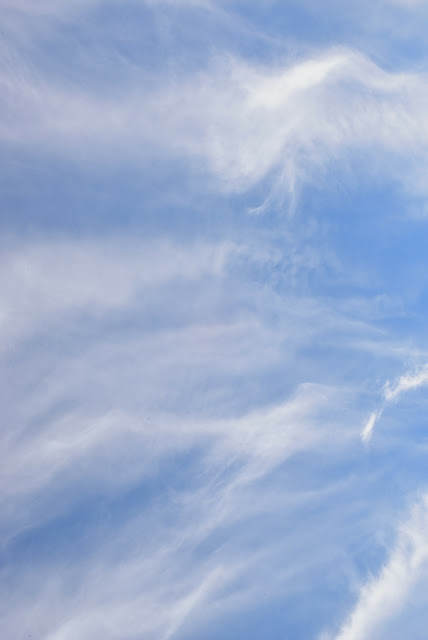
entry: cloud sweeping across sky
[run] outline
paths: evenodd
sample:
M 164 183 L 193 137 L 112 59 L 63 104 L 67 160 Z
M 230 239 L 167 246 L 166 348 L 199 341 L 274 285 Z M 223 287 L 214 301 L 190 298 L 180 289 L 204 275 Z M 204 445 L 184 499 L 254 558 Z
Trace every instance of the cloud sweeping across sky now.
M 82 86 L 74 81 L 50 78 L 16 60 L 3 71 L 2 127 L 0 134 L 6 144 L 43 149 L 51 153 L 90 157 L 93 162 L 115 162 L 119 157 L 134 163 L 147 163 L 160 154 L 201 164 L 218 183 L 213 187 L 234 191 L 247 190 L 273 173 L 278 192 L 293 192 L 300 184 L 321 178 L 327 166 L 336 165 L 338 172 L 354 153 L 366 155 L 369 170 L 374 171 L 380 154 L 389 154 L 385 174 L 422 188 L 418 177 L 426 161 L 428 138 L 425 116 L 428 99 L 426 73 L 386 72 L 358 52 L 343 47 L 315 53 L 308 58 L 269 68 L 265 65 L 218 54 L 208 68 L 190 74 L 180 69 L 163 83 L 148 70 L 134 72 L 118 91 L 114 80 L 103 87 Z M 117 73 L 130 74 L 127 61 L 118 64 Z
M 90 0 L 33 3 L 1 1 L 0 126 L 0 379 L 1 420 L 0 443 L 0 618 L 4 637 L 52 640 L 224 640 L 254 639 L 375 640 L 425 637 L 428 570 L 427 390 L 428 386 L 427 289 L 428 203 L 425 175 L 428 156 L 428 51 L 421 26 L 428 13 L 427 2 L 381 1 L 377 3 L 297 2 Z

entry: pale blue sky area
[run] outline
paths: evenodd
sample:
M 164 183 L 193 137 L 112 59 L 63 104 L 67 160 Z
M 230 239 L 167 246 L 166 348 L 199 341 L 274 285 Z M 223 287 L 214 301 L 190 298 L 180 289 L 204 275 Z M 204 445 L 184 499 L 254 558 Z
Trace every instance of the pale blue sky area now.
M 426 181 L 428 146 L 427 4 L 424 0 L 240 2 L 213 0 L 77 0 L 0 0 L 1 29 L 0 98 L 0 360 L 2 417 L 0 458 L 0 634 L 8 639 L 81 640 L 425 640 L 427 624 L 428 551 L 427 410 L 428 364 L 427 310 L 428 195 Z

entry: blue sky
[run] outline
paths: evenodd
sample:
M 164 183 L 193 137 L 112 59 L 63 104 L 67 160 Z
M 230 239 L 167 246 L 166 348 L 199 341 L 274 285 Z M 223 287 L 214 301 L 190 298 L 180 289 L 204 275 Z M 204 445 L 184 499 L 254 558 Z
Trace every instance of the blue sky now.
M 426 30 L 428 5 L 424 0 L 333 1 L 109 0 L 1 0 L 0 114 L 1 196 L 0 306 L 2 438 L 0 469 L 0 613 L 4 638 L 58 640 L 393 640 L 426 638 L 428 577 L 427 394 L 428 383 L 427 280 L 428 210 L 428 90 Z

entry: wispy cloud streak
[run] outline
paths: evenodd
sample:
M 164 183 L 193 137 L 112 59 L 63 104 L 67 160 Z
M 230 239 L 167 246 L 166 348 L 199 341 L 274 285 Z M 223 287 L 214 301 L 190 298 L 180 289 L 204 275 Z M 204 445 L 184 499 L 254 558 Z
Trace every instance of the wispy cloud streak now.
M 171 80 L 168 88 L 156 86 L 156 80 L 141 72 L 140 79 L 146 90 L 136 89 L 134 72 L 132 90 L 122 90 L 120 100 L 111 92 L 103 90 L 104 98 L 93 91 L 25 71 L 25 67 L 4 70 L 0 79 L 3 87 L 1 109 L 4 125 L 0 132 L 3 142 L 28 146 L 42 146 L 45 151 L 78 154 L 83 150 L 99 160 L 114 162 L 118 155 L 141 160 L 159 152 L 202 161 L 227 190 L 244 190 L 275 171 L 284 192 L 292 192 L 315 173 L 323 173 L 327 163 L 337 162 L 345 151 L 364 151 L 370 154 L 386 151 L 395 155 L 390 158 L 390 169 L 395 172 L 403 155 L 426 157 L 428 138 L 425 115 L 428 98 L 425 74 L 386 72 L 360 53 L 344 48 L 330 50 L 305 60 L 272 69 L 254 66 L 237 59 L 221 60 L 196 75 L 183 74 L 178 82 Z
M 390 618 L 398 617 L 401 610 L 411 589 L 416 583 L 428 561 L 428 545 L 427 541 L 428 527 L 428 497 L 426 494 L 414 508 L 409 520 L 401 525 L 397 542 L 384 566 L 381 570 L 378 577 L 371 579 L 362 588 L 355 608 L 335 638 L 339 640 L 367 640 L 378 637 L 384 623 Z
M 371 413 L 368 420 L 361 433 L 361 438 L 365 444 L 371 439 L 375 425 L 382 416 L 385 407 L 393 402 L 398 400 L 399 396 L 411 390 L 428 385 L 428 366 L 426 365 L 415 372 L 409 372 L 403 375 L 394 383 L 387 382 L 383 388 L 384 404 L 380 409 Z

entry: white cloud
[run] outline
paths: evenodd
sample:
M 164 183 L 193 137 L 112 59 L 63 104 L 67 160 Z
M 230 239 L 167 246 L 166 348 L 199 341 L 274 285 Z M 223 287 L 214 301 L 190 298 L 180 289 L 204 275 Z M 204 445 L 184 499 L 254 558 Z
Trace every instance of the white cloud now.
M 109 310 L 125 308 L 134 303 L 137 296 L 145 290 L 170 283 L 194 282 L 210 276 L 220 277 L 229 259 L 240 250 L 229 243 L 211 245 L 207 243 L 179 244 L 158 240 L 150 244 L 118 239 L 108 240 L 83 242 L 54 240 L 49 242 L 33 243 L 3 252 L 0 261 L 0 334 L 4 347 L 41 327 L 45 327 L 57 320 L 58 316 L 82 312 L 96 315 Z
M 416 371 L 408 372 L 400 377 L 392 384 L 388 381 L 385 385 L 383 390 L 384 402 L 382 407 L 378 410 L 371 413 L 361 433 L 362 442 L 366 443 L 371 439 L 375 425 L 381 417 L 386 406 L 397 400 L 399 396 L 413 389 L 428 385 L 428 364 Z
M 384 391 L 384 395 L 387 402 L 397 399 L 399 395 L 413 389 L 415 389 L 428 384 L 428 365 L 426 365 L 418 371 L 412 373 L 408 372 L 402 376 L 392 385 L 388 382 L 385 386 Z
M 184 74 L 175 82 L 155 88 L 156 80 L 142 73 L 139 87 L 134 73 L 132 86 L 118 98 L 111 92 L 103 97 L 92 90 L 74 86 L 16 69 L 3 71 L 1 80 L 3 88 L 1 110 L 4 125 L 0 132 L 4 141 L 21 145 L 42 145 L 43 149 L 65 153 L 86 153 L 114 162 L 119 154 L 141 159 L 156 151 L 205 161 L 206 165 L 227 189 L 240 190 L 251 186 L 273 171 L 277 171 L 283 188 L 292 192 L 315 172 L 324 172 L 330 162 L 339 162 L 344 151 L 362 151 L 368 155 L 388 151 L 390 169 L 405 156 L 427 156 L 428 130 L 425 114 L 428 98 L 425 74 L 388 73 L 363 56 L 348 49 L 333 49 L 303 61 L 286 64 L 283 68 L 264 68 L 228 58 L 218 61 L 210 69 L 192 76 Z
M 131 479 L 131 484 L 156 473 L 163 457 L 198 448 L 198 471 L 188 490 L 171 487 L 166 504 L 161 503 L 170 524 L 164 525 L 164 513 L 159 511 L 160 497 L 142 508 L 142 515 L 125 522 L 116 522 L 114 532 L 102 532 L 96 551 L 73 562 L 53 563 L 36 570 L 37 593 L 25 600 L 33 591 L 32 577 L 26 574 L 17 577 L 26 587 L 9 590 L 3 615 L 3 626 L 13 635 L 27 630 L 56 640 L 85 639 L 102 630 L 106 639 L 133 638 L 137 633 L 149 638 L 171 638 L 191 616 L 192 623 L 201 622 L 214 611 L 217 619 L 238 594 L 248 592 L 240 606 L 256 601 L 260 575 L 271 566 L 275 566 L 274 584 L 292 566 L 260 558 L 260 551 L 219 549 L 217 553 L 193 557 L 194 551 L 228 526 L 245 521 L 249 513 L 267 509 L 263 484 L 273 471 L 297 453 L 303 454 L 323 448 L 325 458 L 343 447 L 347 434 L 338 423 L 333 426 L 330 406 L 342 396 L 336 390 L 316 385 L 305 385 L 280 406 L 256 410 L 237 417 L 220 420 L 158 415 L 145 422 L 138 418 L 111 414 L 95 420 L 81 411 L 56 420 L 24 438 L 9 439 L 7 456 L 2 461 L 2 514 L 8 525 L 15 521 L 15 534 L 53 514 L 62 513 L 55 494 L 67 486 L 68 506 L 82 493 L 86 496 L 101 487 L 103 499 L 117 492 Z M 40 487 L 43 491 L 43 516 L 34 510 Z M 17 521 L 16 512 L 24 497 L 23 510 L 32 519 Z M 264 548 L 265 555 L 276 554 L 270 541 Z M 272 574 L 262 579 L 272 587 Z M 53 512 L 49 506 L 49 495 L 54 495 Z M 121 370 L 116 370 L 115 382 L 122 379 Z M 13 510 L 4 494 L 11 494 Z M 276 499 L 269 509 L 276 510 L 279 503 Z M 241 575 L 244 586 L 235 583 Z
M 63 482 L 77 486 L 86 475 L 95 486 L 118 487 L 136 482 L 173 451 L 180 452 L 201 445 L 214 466 L 226 460 L 245 466 L 245 471 L 231 483 L 238 489 L 271 471 L 293 454 L 319 445 L 325 436 L 317 421 L 336 399 L 335 385 L 298 384 L 293 372 L 291 388 L 287 376 L 297 350 L 320 332 L 355 329 L 351 320 L 313 300 L 283 299 L 259 286 L 225 277 L 243 260 L 244 272 L 248 261 L 270 261 L 270 254 L 252 247 L 197 242 L 184 245 L 160 240 L 151 244 L 120 239 L 79 242 L 61 240 L 27 243 L 4 252 L 1 261 L 0 293 L 3 307 L 1 370 L 4 380 L 2 391 L 3 416 L 0 496 L 4 507 L 2 524 L 10 531 L 35 516 L 28 507 L 30 496 L 48 495 Z M 263 397 L 248 402 L 248 392 L 273 367 L 277 377 L 279 365 L 284 373 L 284 394 L 292 396 L 274 409 Z M 343 399 L 352 397 L 354 390 L 342 390 Z M 282 319 L 272 324 L 272 316 Z
M 42 427 L 31 426 L 52 404 L 67 401 L 66 388 L 69 381 L 64 380 L 57 390 L 50 388 L 48 398 L 28 398 L 27 416 L 25 425 L 15 424 L 13 429 L 4 429 L 2 435 L 7 441 L 7 449 L 2 457 L 0 480 L 0 499 L 3 505 L 2 525 L 15 524 L 13 513 L 20 519 L 21 505 L 42 491 L 55 491 L 61 482 L 76 486 L 76 499 L 83 478 L 87 476 L 89 484 L 95 487 L 101 484 L 107 492 L 136 482 L 155 471 L 159 462 L 173 452 L 177 455 L 196 446 L 205 449 L 208 463 L 220 468 L 231 463 L 242 465 L 242 470 L 227 489 L 229 495 L 232 486 L 241 487 L 266 474 L 298 451 L 304 451 L 319 446 L 327 434 L 317 422 L 335 395 L 335 390 L 308 386 L 300 389 L 296 396 L 277 408 L 260 410 L 233 419 L 215 420 L 187 418 L 157 412 L 143 407 L 146 418 L 137 413 L 137 407 L 120 410 L 106 409 L 99 415 L 85 397 L 87 385 L 85 380 L 76 385 L 76 380 L 70 380 L 72 394 L 81 409 L 74 409 L 45 420 Z M 118 390 L 110 386 L 101 392 L 118 396 Z M 116 367 L 114 381 L 125 373 Z M 337 433 L 338 443 L 342 443 L 346 434 Z M 140 367 L 142 377 L 146 376 L 144 367 Z M 150 360 L 149 369 L 156 365 Z
M 360 592 L 357 604 L 337 635 L 335 640 L 370 640 L 378 637 L 384 623 L 390 618 L 398 618 L 401 610 L 412 587 L 416 583 L 428 561 L 428 497 L 426 494 L 421 501 L 414 508 L 410 519 L 401 525 L 398 540 L 379 576 L 371 579 L 363 587 Z
M 158 476 L 161 466 L 185 456 L 186 489 L 171 484 L 167 498 L 143 505 L 141 519 L 117 520 L 106 545 L 71 563 L 67 560 L 19 574 L 4 603 L 2 621 L 11 637 L 27 632 L 58 640 L 90 638 L 101 631 L 107 640 L 142 635 L 148 638 L 172 638 L 183 626 L 254 604 L 272 580 L 268 567 L 275 567 L 275 581 L 301 569 L 298 559 L 285 563 L 271 539 L 263 547 L 270 559 L 262 561 L 256 550 L 220 549 L 208 559 L 187 556 L 229 527 L 239 527 L 241 538 L 245 519 L 278 509 L 278 495 L 268 503 L 265 496 L 277 486 L 269 478 L 296 456 L 321 451 L 325 460 L 343 450 L 356 435 L 351 407 L 354 391 L 332 385 L 296 382 L 295 371 L 279 402 L 249 398 L 247 382 L 255 389 L 260 371 L 281 365 L 281 372 L 290 370 L 292 352 L 314 332 L 335 330 L 346 321 L 316 300 L 285 300 L 255 285 L 223 278 L 239 260 L 270 260 L 271 256 L 231 244 L 135 243 L 118 241 L 58 241 L 29 243 L 4 253 L 3 264 L 9 277 L 0 280 L 0 290 L 19 331 L 7 334 L 14 344 L 1 363 L 5 384 L 2 394 L 3 427 L 0 466 L 0 537 L 4 545 L 88 500 L 106 500 L 151 481 L 164 482 Z M 150 288 L 162 302 L 163 326 L 154 325 L 123 331 L 123 327 L 148 313 Z M 105 329 L 116 311 L 130 313 L 120 324 L 120 331 Z M 179 282 L 187 284 L 184 303 L 177 288 Z M 173 520 L 166 535 L 162 513 Z M 272 314 L 282 319 L 272 324 Z M 181 316 L 183 306 L 191 313 Z
M 374 427 L 376 423 L 382 415 L 382 408 L 381 410 L 373 412 L 370 414 L 369 418 L 362 431 L 361 436 L 363 442 L 366 443 L 371 439 L 373 432 Z

